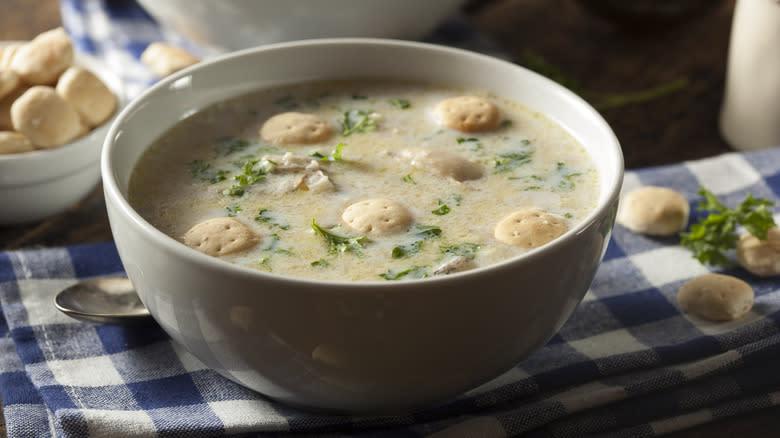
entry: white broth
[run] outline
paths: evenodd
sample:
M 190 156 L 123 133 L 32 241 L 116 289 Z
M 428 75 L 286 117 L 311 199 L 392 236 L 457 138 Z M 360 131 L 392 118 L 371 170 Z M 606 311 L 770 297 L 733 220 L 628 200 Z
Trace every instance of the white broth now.
M 566 131 L 548 118 L 520 104 L 483 91 L 415 83 L 362 80 L 302 84 L 262 91 L 211 106 L 183 120 L 155 142 L 143 155 L 131 176 L 129 198 L 132 205 L 151 224 L 180 242 L 190 228 L 208 219 L 229 216 L 243 223 L 259 236 L 259 241 L 248 249 L 220 256 L 223 260 L 275 274 L 325 280 L 352 281 L 407 280 L 490 265 L 525 253 L 530 249 L 506 244 L 495 238 L 494 226 L 515 211 L 531 208 L 556 216 L 571 228 L 595 209 L 599 194 L 599 173 L 584 147 Z M 402 230 L 370 237 L 352 230 L 341 216 L 350 204 L 371 199 L 387 199 L 404 206 L 412 219 Z M 495 129 L 477 132 L 462 132 L 439 124 L 433 109 L 443 100 L 458 96 L 478 96 L 495 104 L 502 120 Z M 298 112 L 316 116 L 333 129 L 328 139 L 308 144 L 276 144 L 262 139 L 260 131 L 266 121 L 279 113 Z M 445 150 L 481 170 L 481 177 L 461 180 L 412 163 L 403 149 Z

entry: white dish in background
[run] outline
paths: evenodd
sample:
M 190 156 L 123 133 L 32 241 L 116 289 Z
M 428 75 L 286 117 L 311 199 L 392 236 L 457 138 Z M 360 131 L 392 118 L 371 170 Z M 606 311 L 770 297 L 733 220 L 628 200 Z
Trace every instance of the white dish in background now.
M 335 37 L 368 37 L 418 39 L 427 36 L 441 22 L 458 11 L 464 0 L 360 0 L 332 0 L 322 1 L 300 0 L 165 0 L 139 0 L 139 4 L 164 27 L 173 30 L 197 44 L 211 47 L 219 51 L 243 49 L 263 44 L 314 38 Z
M 118 99 L 118 106 L 112 118 L 82 137 L 57 148 L 14 154 L 0 155 L 0 225 L 12 225 L 36 222 L 64 211 L 90 193 L 96 186 L 100 179 L 99 160 L 103 142 L 112 120 L 119 112 L 125 101 L 122 81 L 97 59 L 83 54 L 75 54 L 74 64 L 83 67 L 98 76 L 114 93 Z
M 114 122 L 106 139 L 101 164 L 107 209 L 116 245 L 127 273 L 153 317 L 168 334 L 208 366 L 232 380 L 282 402 L 312 408 L 361 413 L 398 413 L 444 401 L 499 376 L 547 342 L 569 317 L 586 292 L 605 251 L 613 224 L 624 170 L 620 145 L 604 119 L 580 97 L 550 80 L 511 63 L 475 53 L 428 44 L 374 39 L 325 39 L 271 45 L 230 54 L 189 67 L 161 81 L 131 102 Z M 183 117 L 211 104 L 256 90 L 291 83 L 353 77 L 368 77 L 442 83 L 484 89 L 540 111 L 572 133 L 592 155 L 600 174 L 600 196 L 595 210 L 563 236 L 524 255 L 490 266 L 446 276 L 402 282 L 346 282 L 305 280 L 280 276 L 235 265 L 193 250 L 153 227 L 132 208 L 127 198 L 131 172 L 147 147 Z

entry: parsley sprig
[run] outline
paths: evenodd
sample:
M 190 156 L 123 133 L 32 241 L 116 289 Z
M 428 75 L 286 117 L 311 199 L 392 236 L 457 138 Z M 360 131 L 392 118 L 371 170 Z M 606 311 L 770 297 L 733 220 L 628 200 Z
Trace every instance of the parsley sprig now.
M 311 225 L 314 231 L 327 241 L 329 248 L 329 252 L 333 254 L 337 253 L 354 252 L 357 256 L 362 256 L 362 250 L 369 239 L 365 236 L 349 237 L 337 235 L 323 228 L 316 223 L 314 218 L 312 218 Z
M 746 198 L 735 210 L 723 205 L 714 194 L 700 186 L 698 193 L 704 198 L 697 207 L 698 210 L 711 212 L 707 217 L 692 225 L 689 232 L 680 233 L 682 245 L 687 247 L 693 252 L 693 256 L 703 263 L 708 264 L 726 266 L 730 263 L 725 253 L 732 249 L 736 248 L 739 237 L 736 232 L 737 225 L 741 225 L 751 234 L 762 240 L 766 240 L 768 230 L 776 226 L 772 213 L 767 207 L 774 206 L 773 202 L 765 199 L 755 198 L 748 192 Z
M 370 110 L 351 109 L 343 114 L 339 120 L 342 130 L 342 136 L 348 136 L 354 133 L 363 133 L 373 131 L 377 128 L 374 120 L 369 116 L 374 112 Z
M 334 162 L 343 161 L 342 156 L 342 150 L 346 143 L 340 142 L 335 148 L 329 155 L 325 155 L 319 152 L 315 152 L 309 155 L 311 157 L 316 159 L 320 161 L 330 162 Z

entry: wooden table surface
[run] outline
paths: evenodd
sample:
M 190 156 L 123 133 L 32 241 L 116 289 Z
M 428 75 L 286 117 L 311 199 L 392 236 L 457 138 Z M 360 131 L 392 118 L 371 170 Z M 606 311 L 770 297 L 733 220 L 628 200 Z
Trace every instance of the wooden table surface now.
M 645 27 L 619 25 L 587 10 L 579 0 L 470 0 L 465 8 L 469 21 L 482 33 L 493 40 L 516 62 L 543 69 L 549 74 L 557 72 L 584 95 L 615 94 L 633 94 L 665 84 L 687 82 L 683 87 L 653 99 L 600 110 L 614 129 L 622 145 L 627 168 L 659 165 L 716 155 L 728 151 L 729 147 L 718 134 L 717 119 L 723 90 L 731 17 L 735 0 L 711 1 L 711 8 L 678 24 L 663 23 Z M 5 250 L 107 241 L 111 238 L 100 186 L 65 213 L 38 223 L 16 226 L 0 226 L 0 249 Z M 43 31 L 61 25 L 57 0 L 0 0 L 0 40 L 26 40 Z M 780 424 L 780 407 L 764 410 L 710 423 L 670 435 L 676 437 L 770 436 Z M 5 426 L 0 420 L 0 436 L 5 436 Z

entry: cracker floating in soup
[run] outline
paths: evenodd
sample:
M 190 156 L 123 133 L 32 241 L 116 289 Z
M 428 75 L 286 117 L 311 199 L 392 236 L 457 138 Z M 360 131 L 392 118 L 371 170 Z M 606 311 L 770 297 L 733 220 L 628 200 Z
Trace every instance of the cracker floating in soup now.
M 464 132 L 475 132 L 493 130 L 500 124 L 500 114 L 496 105 L 489 100 L 478 96 L 459 96 L 444 100 L 435 106 L 435 114 L 440 123 L 452 129 Z
M 286 112 L 272 117 L 265 122 L 260 130 L 261 138 L 266 141 L 278 144 L 291 144 L 300 143 L 307 144 L 320 143 L 326 141 L 331 135 L 332 129 L 325 121 L 314 115 L 295 112 Z
M 599 176 L 587 150 L 560 125 L 519 103 L 479 90 L 406 82 L 356 80 L 299 84 L 255 92 L 208 107 L 183 120 L 155 141 L 139 160 L 130 180 L 129 199 L 134 208 L 154 226 L 179 241 L 195 225 L 216 218 L 232 218 L 262 238 L 236 252 L 219 254 L 220 260 L 279 275 L 337 281 L 394 281 L 449 275 L 498 263 L 522 255 L 572 229 L 595 208 L 599 195 Z M 490 104 L 490 128 L 465 131 L 442 125 L 438 112 L 442 103 L 465 95 Z M 501 238 L 502 222 L 516 211 L 539 211 L 538 219 L 554 218 L 555 229 L 526 246 Z M 288 141 L 280 134 L 267 134 L 289 121 L 307 124 L 303 132 L 318 132 L 315 137 L 298 137 Z

